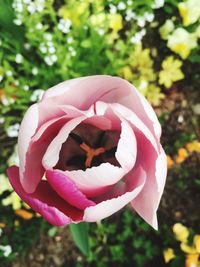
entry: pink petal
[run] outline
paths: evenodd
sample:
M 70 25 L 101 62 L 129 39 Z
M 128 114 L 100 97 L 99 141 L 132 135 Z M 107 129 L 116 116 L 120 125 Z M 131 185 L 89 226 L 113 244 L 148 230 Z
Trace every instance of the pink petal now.
M 132 129 L 129 124 L 122 118 L 122 122 L 108 110 L 105 110 L 104 119 L 109 118 L 112 123 L 112 127 L 116 128 L 120 128 L 120 122 L 122 128 L 120 137 L 116 153 L 116 158 L 121 165 L 121 167 L 115 166 L 109 163 L 103 163 L 96 167 L 88 168 L 84 171 L 85 170 L 76 170 L 70 171 L 66 170 L 65 175 L 69 177 L 83 193 L 89 197 L 95 197 L 101 194 L 110 189 L 112 185 L 117 183 L 127 173 L 132 169 L 135 163 L 137 151 L 136 145 L 136 141 L 135 136 Z M 96 127 L 97 118 L 96 116 L 90 118 L 90 122 Z M 113 128 L 110 129 L 113 130 Z
M 102 163 L 102 164 L 96 167 L 88 168 L 84 171 L 83 170 L 65 171 L 65 175 L 69 177 L 83 193 L 89 197 L 93 197 L 98 195 L 101 194 L 111 188 L 108 186 L 110 186 L 118 182 L 124 175 L 124 170 L 121 168 L 113 165 L 109 163 Z
M 64 125 L 56 136 L 52 141 L 48 147 L 43 157 L 42 162 L 43 165 L 45 169 L 50 169 L 54 167 L 58 161 L 59 160 L 59 156 L 62 145 L 67 139 L 71 131 L 79 125 L 82 121 L 86 119 L 85 115 L 74 119 L 71 119 L 69 122 Z
M 139 117 L 132 111 L 129 109 L 119 104 L 111 104 L 111 106 L 113 110 L 118 116 L 123 118 L 129 122 L 130 122 L 134 131 L 134 133 L 141 132 L 149 141 L 152 145 L 158 154 L 159 148 L 158 145 L 154 136 L 152 133 Z
M 129 185 L 129 187 L 125 193 L 120 196 L 116 198 L 109 199 L 100 203 L 95 206 L 90 207 L 86 208 L 84 213 L 83 220 L 89 222 L 93 222 L 101 220 L 111 215 L 122 208 L 135 198 L 141 191 L 142 190 L 146 180 L 146 174 L 144 170 L 140 167 L 137 171 L 135 177 L 133 177 L 131 185 Z
M 78 108 L 83 109 L 88 109 L 94 102 L 99 101 L 103 101 L 109 103 L 118 103 L 124 105 L 134 111 L 138 117 L 142 120 L 155 136 L 159 138 L 161 134 L 161 128 L 157 118 L 151 106 L 141 94 L 127 81 L 117 77 L 108 76 L 104 75 L 97 75 L 95 76 L 91 76 L 79 78 L 63 82 L 53 87 L 46 91 L 43 98 L 46 99 L 53 97 L 55 102 L 59 103 L 62 101 L 67 104 L 70 104 Z M 81 96 L 80 98 L 77 98 L 77 94 Z
M 49 185 L 47 181 L 41 181 L 36 190 L 33 194 L 27 194 L 23 189 L 20 183 L 19 176 L 19 167 L 13 166 L 7 170 L 10 181 L 13 187 L 16 192 L 22 199 L 24 201 L 33 209 L 37 212 L 41 214 L 48 222 L 54 225 L 59 226 L 65 225 L 74 222 L 78 222 L 82 220 L 82 212 L 73 207 L 66 202 L 55 193 Z
M 35 133 L 38 126 L 39 120 L 38 110 L 38 106 L 37 104 L 33 104 L 27 111 L 26 114 L 25 114 L 20 127 L 18 139 L 18 150 L 20 161 L 20 178 L 22 183 L 24 178 L 23 175 L 25 168 L 26 154 L 32 137 Z
M 53 119 L 42 126 L 32 138 L 27 151 L 25 160 L 24 165 L 25 163 L 25 169 L 21 177 L 21 183 L 24 189 L 27 193 L 33 193 L 35 190 L 38 184 L 41 180 L 44 173 L 44 169 L 42 165 L 42 159 L 45 152 L 48 146 L 51 141 L 57 134 L 59 130 L 62 126 L 69 118 L 64 116 L 58 119 Z M 23 140 L 20 142 L 23 143 Z
M 79 209 L 83 210 L 87 207 L 97 205 L 92 201 L 88 199 L 87 198 L 76 186 L 74 182 L 72 181 L 60 171 L 58 170 L 48 170 L 46 173 L 46 177 L 48 181 L 52 187 L 57 193 L 57 194 L 73 206 Z
M 165 154 L 163 150 L 161 150 L 161 154 L 157 155 L 149 145 L 143 140 L 141 140 L 139 144 L 140 144 L 140 155 L 139 154 L 140 161 L 147 174 L 147 179 L 144 187 L 140 194 L 134 199 L 131 203 L 133 207 L 144 220 L 148 222 L 151 226 L 157 229 L 158 226 L 157 221 L 157 216 L 156 214 L 160 200 L 162 195 L 165 182 L 166 178 L 166 161 Z M 142 147 L 141 143 L 143 143 L 145 147 Z M 131 180 L 131 174 L 130 177 Z
M 127 121 L 122 119 L 121 126 L 121 133 L 117 148 L 117 150 L 115 154 L 116 159 L 117 159 L 124 171 L 124 173 L 128 173 L 134 166 L 136 160 L 137 152 L 137 145 L 135 135 L 131 127 Z

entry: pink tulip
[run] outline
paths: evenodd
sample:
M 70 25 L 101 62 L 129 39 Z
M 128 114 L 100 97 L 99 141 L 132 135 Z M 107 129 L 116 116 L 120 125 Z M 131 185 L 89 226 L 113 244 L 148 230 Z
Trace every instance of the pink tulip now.
M 164 187 L 166 176 L 166 156 L 160 144 L 161 127 L 153 110 L 144 97 L 129 83 L 121 78 L 101 75 L 79 78 L 63 82 L 47 90 L 40 102 L 33 105 L 27 111 L 21 124 L 18 141 L 20 165 L 8 167 L 9 179 L 14 189 L 23 200 L 49 222 L 54 225 L 60 226 L 81 221 L 92 222 L 98 221 L 107 217 L 119 210 L 130 202 L 134 210 L 152 226 L 157 229 L 157 218 L 156 213 Z

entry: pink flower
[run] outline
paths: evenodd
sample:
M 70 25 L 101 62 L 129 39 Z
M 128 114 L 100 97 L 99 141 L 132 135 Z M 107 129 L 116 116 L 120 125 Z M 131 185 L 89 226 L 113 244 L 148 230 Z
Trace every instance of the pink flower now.
M 20 163 L 19 167 L 15 166 L 8 168 L 9 179 L 14 189 L 23 200 L 52 224 L 59 226 L 81 221 L 92 222 L 98 221 L 107 217 L 119 210 L 130 202 L 134 210 L 152 226 L 157 229 L 157 218 L 156 213 L 164 187 L 166 176 L 166 156 L 160 144 L 161 127 L 153 110 L 143 96 L 129 83 L 121 78 L 101 75 L 97 76 L 84 77 L 66 81 L 47 90 L 40 102 L 31 106 L 25 115 L 20 127 L 18 143 Z

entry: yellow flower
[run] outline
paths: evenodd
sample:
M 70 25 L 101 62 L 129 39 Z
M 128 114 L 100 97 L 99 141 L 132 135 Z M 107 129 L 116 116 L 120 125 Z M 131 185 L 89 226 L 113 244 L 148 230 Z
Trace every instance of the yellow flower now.
M 200 235 L 195 235 L 193 241 L 196 251 L 196 252 L 200 254 Z
M 198 267 L 198 263 L 199 255 L 197 254 L 190 254 L 186 256 L 185 267 Z
M 126 80 L 131 81 L 132 81 L 133 77 L 133 74 L 131 69 L 130 66 L 126 66 L 122 68 L 121 68 L 119 72 L 119 75 L 126 79 Z
M 164 250 L 163 254 L 165 263 L 167 263 L 171 261 L 171 260 L 175 258 L 175 254 L 173 249 L 172 248 L 168 248 Z
M 1 174 L 0 175 L 0 194 L 4 193 L 2 192 L 9 190 L 7 191 L 12 191 L 12 188 L 7 177 L 5 176 L 7 175 Z
M 146 90 L 146 94 L 145 95 L 148 100 L 152 105 L 157 106 L 160 104 L 161 100 L 165 97 L 163 93 L 161 93 L 161 89 L 157 86 L 154 85 L 156 84 L 152 84 L 148 85 L 148 86 Z
M 186 149 L 190 152 L 193 152 L 200 153 L 200 142 L 196 140 L 195 141 L 188 143 L 185 145 Z
M 181 148 L 178 150 L 178 154 L 176 158 L 176 163 L 180 164 L 181 163 L 187 158 L 188 154 L 187 150 L 185 148 Z
M 170 36 L 169 34 L 167 45 L 171 50 L 178 54 L 184 59 L 186 59 L 189 55 L 192 49 L 196 47 L 197 45 L 197 39 L 196 34 L 192 34 L 182 28 L 177 28 Z
M 167 157 L 167 168 L 169 169 L 173 166 L 174 162 L 170 156 L 168 154 Z
M 141 80 L 145 80 L 149 82 L 151 81 L 155 81 L 156 77 L 156 75 L 153 69 L 153 61 L 151 58 L 150 53 L 150 49 L 146 48 L 147 49 L 142 49 L 142 45 L 141 44 L 137 44 L 139 45 L 136 45 L 134 50 L 132 54 L 130 56 L 130 64 L 132 68 L 133 66 L 133 73 L 137 73 L 139 77 L 137 77 Z
M 84 2 L 79 2 L 79 4 L 71 3 L 72 4 L 62 6 L 59 10 L 58 13 L 59 16 L 66 20 L 66 19 L 70 19 L 71 20 L 73 25 L 78 26 L 82 25 L 81 24 L 81 16 L 90 14 L 89 13 L 89 1 L 82 1 Z
M 30 212 L 23 209 L 17 209 L 15 212 L 15 214 L 24 219 L 25 220 L 30 220 L 33 216 L 34 215 Z
M 187 26 L 196 22 L 200 17 L 200 4 L 199 0 L 187 0 L 189 1 L 179 3 L 178 6 L 179 12 L 183 20 L 183 25 L 186 26 Z
M 95 16 L 95 14 L 90 17 L 91 24 L 96 27 L 105 26 L 106 20 L 106 14 L 104 13 L 101 13 L 97 14 Z
M 162 39 L 167 40 L 168 36 L 174 29 L 174 24 L 172 20 L 168 19 L 169 20 L 166 20 L 164 24 L 159 28 L 159 32 L 161 36 Z
M 180 68 L 182 66 L 182 62 L 180 60 L 176 59 L 175 60 L 173 56 L 168 56 L 162 63 L 162 67 L 164 69 L 159 72 L 159 84 L 163 84 L 166 88 L 170 88 L 173 83 L 174 82 L 180 80 L 184 78 L 184 74 L 182 72 Z
M 114 33 L 118 33 L 118 31 L 122 29 L 123 25 L 122 23 L 123 19 L 122 21 L 122 16 L 119 14 L 108 14 L 109 26 L 113 31 Z
M 185 243 L 187 242 L 189 236 L 189 232 L 188 228 L 181 224 L 181 223 L 177 223 L 173 225 L 173 229 L 172 227 L 174 233 L 177 240 L 182 242 Z
M 9 196 L 2 200 L 2 204 L 5 206 L 12 205 L 13 210 L 15 210 L 20 209 L 22 204 L 20 199 L 18 195 L 14 192 L 12 192 Z
M 189 245 L 185 243 L 181 243 L 180 246 L 181 250 L 186 253 L 189 254 L 196 254 L 196 249 L 192 246 Z

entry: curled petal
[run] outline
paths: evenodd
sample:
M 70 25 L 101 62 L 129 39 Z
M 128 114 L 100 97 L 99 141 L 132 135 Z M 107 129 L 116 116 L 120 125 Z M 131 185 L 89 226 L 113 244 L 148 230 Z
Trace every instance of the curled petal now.
M 106 200 L 101 202 L 95 206 L 87 208 L 86 209 L 84 213 L 83 220 L 89 222 L 93 222 L 101 220 L 111 215 L 122 208 L 135 198 L 141 191 L 145 183 L 146 179 L 146 174 L 144 170 L 140 167 L 137 171 L 135 177 L 133 177 L 132 182 L 127 191 L 123 194 L 117 197 Z
M 53 140 L 48 147 L 45 153 L 43 158 L 42 163 L 45 169 L 50 169 L 54 167 L 58 161 L 59 159 L 59 154 L 63 143 L 65 142 L 69 135 L 72 130 L 84 120 L 85 120 L 85 116 L 82 116 L 71 120 L 62 127 L 58 134 Z
M 26 154 L 32 137 L 35 133 L 38 126 L 39 121 L 38 106 L 39 105 L 35 104 L 31 106 L 26 113 L 20 127 L 18 141 L 18 151 L 20 160 L 20 164 L 19 168 L 20 172 L 20 179 L 23 184 L 24 179 L 24 175 L 23 174 L 25 170 L 26 158 Z
M 21 198 L 25 202 L 34 210 L 39 213 L 50 223 L 57 226 L 60 226 L 68 224 L 72 222 L 78 222 L 82 220 L 83 215 L 81 211 L 70 205 L 56 194 L 54 190 L 50 187 L 47 181 L 41 181 L 36 190 L 33 194 L 27 194 L 22 187 L 20 183 L 19 176 L 19 170 L 17 166 L 13 166 L 8 169 L 8 176 L 11 184 L 16 192 Z
M 54 102 L 57 103 L 69 104 L 81 109 L 87 109 L 93 104 L 98 101 L 101 101 L 109 103 L 118 103 L 123 105 L 135 112 L 138 117 L 142 120 L 156 138 L 159 138 L 161 134 L 161 128 L 158 120 L 152 108 L 145 98 L 137 91 L 135 87 L 125 80 L 118 77 L 114 77 L 105 75 L 98 75 L 94 76 L 91 76 L 74 79 L 61 83 L 53 87 L 46 91 L 43 97 L 43 101 L 53 97 Z M 82 97 L 77 97 L 77 95 L 81 95 Z
M 46 173 L 46 177 L 48 181 L 51 186 L 57 193 L 57 194 L 73 206 L 79 209 L 83 210 L 87 207 L 97 205 L 92 201 L 88 199 L 87 198 L 76 186 L 74 182 L 69 179 L 64 173 L 58 170 L 48 170 Z

